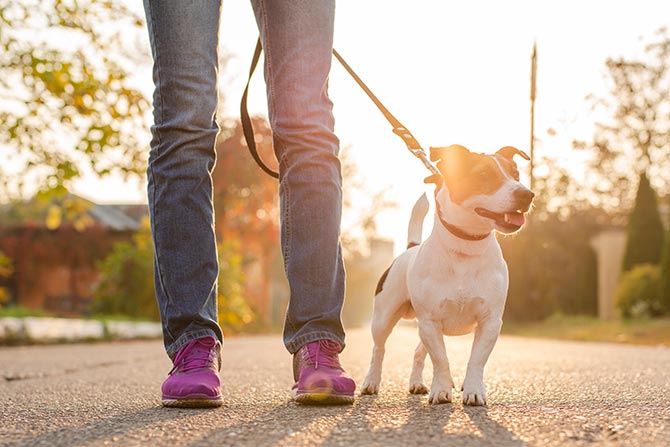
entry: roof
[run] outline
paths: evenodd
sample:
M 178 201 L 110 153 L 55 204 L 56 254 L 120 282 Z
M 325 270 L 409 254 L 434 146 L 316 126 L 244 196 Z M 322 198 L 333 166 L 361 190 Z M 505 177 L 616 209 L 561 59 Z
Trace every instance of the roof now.
M 124 205 L 107 205 L 95 204 L 88 212 L 92 218 L 101 224 L 105 228 L 116 231 L 137 231 L 140 227 L 140 221 L 141 217 L 137 219 L 125 213 L 123 209 Z

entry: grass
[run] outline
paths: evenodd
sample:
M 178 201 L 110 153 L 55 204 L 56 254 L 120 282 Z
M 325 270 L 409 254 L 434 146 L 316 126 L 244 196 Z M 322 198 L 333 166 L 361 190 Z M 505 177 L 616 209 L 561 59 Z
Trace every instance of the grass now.
M 29 317 L 58 317 L 58 316 L 42 310 L 11 305 L 4 307 L 0 307 L 0 318 L 5 317 L 14 317 L 18 318 Z M 159 321 L 144 317 L 138 317 L 119 314 L 96 314 L 96 315 L 65 317 L 60 318 L 67 318 L 90 319 L 101 321 L 120 321 L 143 322 L 152 322 Z
M 586 316 L 575 316 L 555 315 L 545 320 L 538 322 L 517 322 L 505 321 L 502 330 L 502 334 L 544 338 L 552 338 L 568 340 L 604 342 L 623 343 L 645 345 L 659 345 L 670 346 L 670 318 L 621 320 L 600 320 L 594 317 Z
M 44 311 L 18 306 L 9 305 L 11 306 L 0 307 L 0 318 L 5 317 L 14 317 L 18 318 L 27 317 L 48 317 L 53 316 L 48 313 Z

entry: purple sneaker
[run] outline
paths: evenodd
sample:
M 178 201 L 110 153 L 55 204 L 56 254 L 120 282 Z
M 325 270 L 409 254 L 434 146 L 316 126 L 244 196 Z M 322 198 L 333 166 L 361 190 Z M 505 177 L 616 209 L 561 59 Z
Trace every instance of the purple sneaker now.
M 222 405 L 222 399 L 220 385 L 219 372 L 221 365 L 221 349 L 220 344 L 214 337 L 208 336 L 190 341 L 177 352 L 173 362 L 174 366 L 162 386 L 162 405 L 169 407 L 217 407 Z
M 291 393 L 294 400 L 299 403 L 306 404 L 350 404 L 354 402 L 354 393 L 356 385 L 353 379 L 344 371 L 339 362 L 338 354 L 341 349 L 340 345 L 333 341 L 323 339 L 306 344 L 293 356 L 293 366 L 295 383 L 292 388 Z

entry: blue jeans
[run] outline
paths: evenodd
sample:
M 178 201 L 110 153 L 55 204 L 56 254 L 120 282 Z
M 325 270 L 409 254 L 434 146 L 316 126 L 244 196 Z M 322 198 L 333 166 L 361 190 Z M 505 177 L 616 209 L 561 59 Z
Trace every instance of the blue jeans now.
M 173 357 L 182 345 L 195 338 L 211 335 L 222 341 L 223 336 L 217 321 L 217 285 L 218 265 L 214 227 L 211 174 L 215 164 L 215 139 L 219 129 L 216 122 L 218 59 L 218 35 L 221 0 L 144 0 L 154 64 L 154 121 L 148 170 L 148 196 L 155 251 L 155 283 L 167 354 Z M 284 342 L 289 352 L 294 353 L 305 343 L 321 339 L 333 340 L 344 346 L 344 333 L 340 318 L 344 294 L 344 271 L 339 235 L 341 215 L 341 169 L 338 157 L 339 142 L 333 131 L 332 105 L 327 93 L 333 38 L 334 0 L 251 0 L 263 43 L 268 104 L 275 152 L 279 162 L 279 183 L 281 218 L 281 247 L 290 288 L 290 299 L 284 327 Z

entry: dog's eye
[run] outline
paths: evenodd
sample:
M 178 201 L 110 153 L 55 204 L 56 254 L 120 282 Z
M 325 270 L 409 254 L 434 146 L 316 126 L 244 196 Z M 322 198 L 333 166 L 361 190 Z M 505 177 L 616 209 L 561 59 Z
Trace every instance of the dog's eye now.
M 514 171 L 513 171 L 512 175 L 515 180 L 518 181 L 520 180 L 519 172 L 516 170 Z

